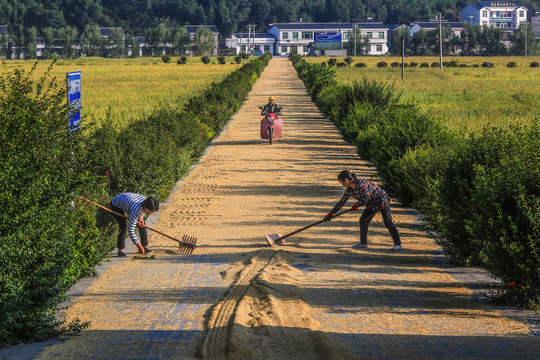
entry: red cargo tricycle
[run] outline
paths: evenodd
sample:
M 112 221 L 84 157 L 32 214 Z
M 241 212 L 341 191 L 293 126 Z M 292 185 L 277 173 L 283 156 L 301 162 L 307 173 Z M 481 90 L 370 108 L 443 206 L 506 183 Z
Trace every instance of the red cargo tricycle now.
M 279 113 L 273 113 L 263 112 L 264 118 L 261 120 L 260 135 L 262 139 L 268 139 L 270 146 L 274 139 L 283 137 L 282 136 L 283 129 L 282 120 L 278 117 L 281 113 L 281 107 L 278 108 Z M 263 110 L 263 107 L 258 107 L 262 110 Z

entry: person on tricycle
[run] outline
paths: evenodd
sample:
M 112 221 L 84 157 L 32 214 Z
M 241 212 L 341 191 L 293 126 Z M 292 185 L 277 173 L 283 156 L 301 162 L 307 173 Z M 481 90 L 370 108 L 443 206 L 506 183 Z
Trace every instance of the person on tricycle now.
M 269 102 L 261 108 L 262 110 L 260 115 L 264 115 L 268 113 L 274 113 L 277 119 L 281 114 L 281 107 L 278 106 L 275 102 L 274 96 L 270 96 L 269 98 Z

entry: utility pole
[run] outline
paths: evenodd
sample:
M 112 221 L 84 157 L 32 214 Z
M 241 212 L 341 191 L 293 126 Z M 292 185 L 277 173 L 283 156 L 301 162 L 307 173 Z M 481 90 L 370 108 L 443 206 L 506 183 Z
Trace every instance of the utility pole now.
M 405 34 L 403 34 L 402 37 L 402 67 L 401 65 L 402 71 L 402 77 L 401 75 L 402 81 L 404 78 L 404 60 L 405 42 Z
M 527 20 L 526 18 L 525 25 L 525 36 L 524 55 L 526 58 L 527 54 L 527 27 L 528 23 L 527 25 Z
M 248 43 L 247 54 L 250 55 L 250 50 L 251 48 L 250 44 L 251 34 L 251 24 L 248 24 Z
M 439 13 L 439 29 L 440 47 L 440 69 L 444 68 L 443 67 L 442 52 L 442 15 L 443 14 Z
M 358 56 L 357 55 L 356 49 L 357 45 L 356 32 L 357 34 L 356 28 L 357 30 L 357 25 L 356 22 L 353 26 L 354 36 L 354 57 Z
M 252 31 L 253 36 L 252 43 L 253 47 L 253 51 L 252 53 L 254 56 L 255 44 L 255 32 L 256 24 L 252 24 L 253 28 L 253 33 Z

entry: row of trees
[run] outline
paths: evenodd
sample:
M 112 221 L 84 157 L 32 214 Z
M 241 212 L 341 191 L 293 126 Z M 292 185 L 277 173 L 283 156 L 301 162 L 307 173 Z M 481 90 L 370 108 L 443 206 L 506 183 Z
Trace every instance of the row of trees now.
M 126 35 L 121 28 L 110 28 L 107 37 L 103 37 L 98 25 L 92 24 L 86 26 L 81 34 L 76 27 L 68 26 L 57 29 L 47 27 L 38 32 L 34 26 L 28 29 L 18 29 L 14 35 L 0 35 L 0 57 L 9 58 L 37 58 L 38 36 L 42 37 L 44 45 L 43 55 L 47 57 L 62 56 L 68 58 L 80 56 L 94 56 L 113 57 L 138 56 L 141 49 L 139 40 L 135 37 Z M 186 50 L 190 50 L 197 55 L 210 54 L 215 45 L 213 33 L 207 28 L 202 27 L 198 29 L 192 41 L 185 27 L 181 26 L 169 28 L 165 23 L 159 23 L 156 27 L 146 29 L 144 45 L 142 49 L 143 55 L 156 56 L 165 54 L 174 56 L 186 54 Z
M 533 28 L 529 23 L 528 25 L 522 24 L 514 31 L 510 38 L 510 46 L 506 47 L 501 41 L 504 34 L 501 28 L 464 24 L 464 29 L 459 37 L 453 36 L 451 28 L 443 25 L 442 34 L 443 41 L 442 46 L 443 54 L 457 54 L 470 56 L 479 55 L 485 56 L 496 55 L 525 55 L 525 46 L 527 46 L 527 55 L 536 55 L 540 54 L 540 44 L 537 39 Z M 429 56 L 439 54 L 440 49 L 439 34 L 439 30 L 429 31 L 421 30 L 417 32 L 411 37 L 408 29 L 402 27 L 394 30 L 390 44 L 390 52 L 394 54 L 401 54 L 402 50 L 402 39 L 405 38 L 405 42 L 406 54 L 418 56 Z
M 409 24 L 422 19 L 432 19 L 438 12 L 450 21 L 460 21 L 461 10 L 467 5 L 476 1 L 468 0 L 268 0 L 92 0 L 78 1 L 56 0 L 0 0 L 0 24 L 7 24 L 11 29 L 21 25 L 23 29 L 34 27 L 39 31 L 47 27 L 58 29 L 68 26 L 76 27 L 80 33 L 90 24 L 121 27 L 130 36 L 143 33 L 144 29 L 154 27 L 165 18 L 175 26 L 190 24 L 215 24 L 223 36 L 230 36 L 232 32 L 243 31 L 248 23 L 257 23 L 257 29 L 264 29 L 271 23 L 299 21 L 300 17 L 305 22 L 362 22 L 370 18 L 388 24 Z M 518 2 L 527 8 L 531 14 L 540 11 L 540 5 L 537 0 L 522 0 Z

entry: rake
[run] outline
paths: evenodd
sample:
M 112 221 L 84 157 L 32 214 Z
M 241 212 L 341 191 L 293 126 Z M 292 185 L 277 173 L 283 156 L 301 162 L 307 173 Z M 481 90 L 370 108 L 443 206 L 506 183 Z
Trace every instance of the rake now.
M 160 231 L 145 224 L 144 227 L 179 243 L 179 252 L 186 254 L 192 254 L 196 246 L 197 238 L 185 235 L 183 235 L 181 240 Z M 118 213 L 103 206 L 85 198 L 79 195 L 79 198 L 90 203 L 99 207 L 113 214 L 124 218 L 128 219 L 130 218 L 122 214 Z
M 289 237 L 314 226 L 326 221 L 325 219 L 321 220 L 294 231 L 288 234 L 282 236 L 279 234 L 274 234 L 266 235 L 265 238 L 267 242 L 270 246 L 278 245 L 282 245 L 284 242 L 283 240 Z M 338 213 L 331 217 L 331 219 L 333 219 L 345 213 L 352 211 L 352 209 L 348 209 Z

